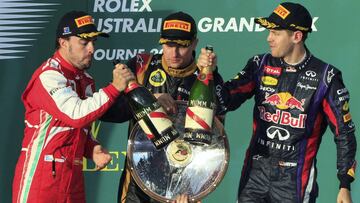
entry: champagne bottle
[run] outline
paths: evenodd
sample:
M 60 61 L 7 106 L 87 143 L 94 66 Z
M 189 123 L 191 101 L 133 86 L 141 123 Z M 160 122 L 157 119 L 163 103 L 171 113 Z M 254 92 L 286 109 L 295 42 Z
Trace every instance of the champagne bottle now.
M 200 71 L 198 76 L 191 89 L 186 114 L 185 125 L 185 129 L 184 140 L 185 140 L 193 144 L 211 144 L 212 135 L 212 124 L 214 113 L 215 106 L 214 85 L 213 75 L 212 71 L 212 67 L 203 67 Z M 207 52 L 212 52 L 213 48 L 210 46 L 206 47 Z
M 154 145 L 157 149 L 161 149 L 179 136 L 179 132 L 178 132 L 162 107 L 154 96 L 150 91 L 133 80 L 134 81 L 130 81 L 127 87 L 124 91 L 135 119 L 139 124 L 142 129 L 148 138 L 152 141 Z M 114 64 L 118 64 L 118 61 L 115 61 Z

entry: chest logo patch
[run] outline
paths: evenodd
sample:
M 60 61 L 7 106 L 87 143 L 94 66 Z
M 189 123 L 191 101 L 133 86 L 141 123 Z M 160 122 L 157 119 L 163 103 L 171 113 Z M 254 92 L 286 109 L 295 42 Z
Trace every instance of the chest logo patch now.
M 157 87 L 161 86 L 165 83 L 166 79 L 166 75 L 164 71 L 160 69 L 158 69 L 154 71 L 150 74 L 149 81 L 151 85 Z
M 263 76 L 261 79 L 263 83 L 263 84 L 267 85 L 274 86 L 278 84 L 278 80 L 276 78 L 268 76 Z
M 280 76 L 282 69 L 279 67 L 265 66 L 264 68 L 264 72 L 267 74 L 276 76 Z
M 266 94 L 265 99 L 262 103 L 265 104 L 269 104 L 275 106 L 279 109 L 284 110 L 289 108 L 292 109 L 297 109 L 301 111 L 305 111 L 303 107 L 305 102 L 305 99 L 298 100 L 298 99 L 293 96 L 288 92 L 279 92 L 281 93 L 277 93 L 269 95 L 268 93 Z

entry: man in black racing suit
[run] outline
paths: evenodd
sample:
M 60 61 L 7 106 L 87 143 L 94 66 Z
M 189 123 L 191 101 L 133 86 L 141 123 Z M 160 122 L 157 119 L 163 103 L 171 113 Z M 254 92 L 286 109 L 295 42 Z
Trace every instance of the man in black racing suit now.
M 154 55 L 148 54 L 139 54 L 128 61 L 127 66 L 135 73 L 138 82 L 147 88 L 156 96 L 163 107 L 170 113 L 176 111 L 175 100 L 187 101 L 190 94 L 190 90 L 198 74 L 198 69 L 195 63 L 195 50 L 198 40 L 196 36 L 197 30 L 194 19 L 188 14 L 181 12 L 176 12 L 165 18 L 163 24 L 159 43 L 163 46 L 163 54 L 158 54 Z M 125 203 L 150 203 L 157 202 L 144 193 L 136 184 L 127 168 L 123 170 L 120 181 L 118 198 L 118 202 Z M 123 122 L 131 120 L 128 133 L 130 133 L 134 123 L 133 117 L 130 111 L 128 104 L 123 95 L 118 98 L 116 103 L 101 119 L 105 121 L 116 122 Z M 216 69 L 214 73 L 214 83 L 220 93 L 223 82 L 222 78 L 218 73 Z M 217 97 L 219 105 L 217 112 L 225 112 L 220 109 L 223 105 L 221 105 L 222 99 Z M 189 27 L 182 27 L 185 23 Z M 217 114 L 220 118 L 222 116 Z
M 244 69 L 233 79 L 225 83 L 224 94 L 227 111 L 234 111 L 244 102 L 254 96 L 255 102 L 253 114 L 253 134 L 246 155 L 243 167 L 238 196 L 238 203 L 251 202 L 314 202 L 318 194 L 316 179 L 316 157 L 322 137 L 328 124 L 334 134 L 334 138 L 337 148 L 337 165 L 340 188 L 338 196 L 338 202 L 351 202 L 350 189 L 350 184 L 354 179 L 355 167 L 356 141 L 354 133 L 355 129 L 349 110 L 349 93 L 344 85 L 340 71 L 333 66 L 324 62 L 313 56 L 304 44 L 307 34 L 311 31 L 312 19 L 308 11 L 301 4 L 287 3 L 281 3 L 268 18 L 259 18 L 255 21 L 270 31 L 267 40 L 271 49 L 271 54 L 257 55 L 250 59 Z M 212 58 L 201 53 L 199 57 L 198 66 L 205 66 L 207 61 Z

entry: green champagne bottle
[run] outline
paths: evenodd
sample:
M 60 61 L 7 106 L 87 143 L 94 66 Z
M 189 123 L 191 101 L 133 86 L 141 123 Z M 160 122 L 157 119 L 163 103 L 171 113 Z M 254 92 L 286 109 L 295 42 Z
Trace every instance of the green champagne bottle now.
M 193 144 L 210 144 L 212 137 L 212 125 L 214 113 L 215 105 L 214 87 L 213 72 L 212 67 L 205 67 L 201 69 L 199 74 L 191 89 L 186 113 L 185 124 L 185 129 L 184 140 L 185 140 Z M 208 52 L 212 52 L 213 50 L 212 46 L 207 46 L 206 49 Z
M 150 91 L 133 80 L 134 81 L 130 81 L 127 87 L 124 91 L 135 119 L 139 124 L 142 129 L 146 135 L 153 143 L 156 149 L 160 149 L 167 145 L 175 139 L 180 135 L 167 115 L 165 111 L 154 96 Z

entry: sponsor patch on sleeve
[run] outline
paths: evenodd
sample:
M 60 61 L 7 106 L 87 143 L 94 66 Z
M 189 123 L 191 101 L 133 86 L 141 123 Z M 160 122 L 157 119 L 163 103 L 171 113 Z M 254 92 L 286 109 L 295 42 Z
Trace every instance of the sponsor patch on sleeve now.
M 348 170 L 347 174 L 353 177 L 354 179 L 355 177 L 355 172 L 353 168 L 352 168 Z
M 343 119 L 345 123 L 351 120 L 351 118 L 352 118 L 350 113 L 348 113 L 344 115 L 343 118 Z
M 343 106 L 343 110 L 347 112 L 348 110 L 349 112 L 349 105 L 348 101 L 345 101 L 344 105 Z

